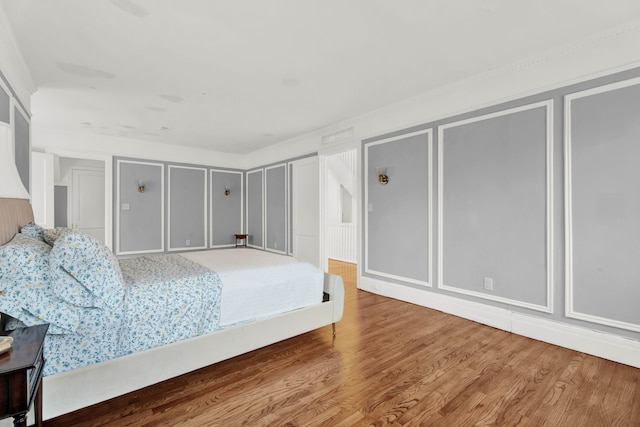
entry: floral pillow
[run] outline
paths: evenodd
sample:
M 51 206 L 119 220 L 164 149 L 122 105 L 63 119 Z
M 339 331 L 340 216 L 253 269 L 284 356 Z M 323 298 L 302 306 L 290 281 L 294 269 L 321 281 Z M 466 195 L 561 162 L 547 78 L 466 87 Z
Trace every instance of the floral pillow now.
M 123 279 L 118 260 L 105 245 L 89 235 L 73 230 L 69 230 L 57 238 L 50 253 L 49 262 L 52 273 L 56 278 L 64 276 L 59 270 L 63 270 L 71 276 L 97 299 L 92 306 L 103 306 L 114 307 L 122 304 L 124 293 Z M 57 283 L 53 290 L 68 302 L 71 296 L 61 294 L 61 286 Z
M 24 235 L 28 236 L 41 241 L 45 241 L 43 235 L 45 231 L 42 227 L 32 222 L 30 222 L 21 228 L 20 232 Z
M 43 230 L 43 239 L 49 246 L 53 247 L 57 239 L 62 237 L 73 230 L 65 227 L 55 227 L 57 228 Z
M 48 258 L 51 248 L 43 242 L 18 233 L 8 244 L 0 247 L 0 311 L 22 322 L 28 326 L 46 323 L 50 323 L 52 332 L 61 329 L 68 333 L 76 330 L 79 324 L 79 313 L 78 308 L 66 303 L 55 296 L 49 287 L 49 267 Z
M 74 277 L 61 267 L 51 268 L 50 273 L 51 285 L 55 294 L 62 299 L 72 304 L 82 307 L 88 308 L 92 307 L 99 308 L 103 307 L 103 301 L 85 287 Z

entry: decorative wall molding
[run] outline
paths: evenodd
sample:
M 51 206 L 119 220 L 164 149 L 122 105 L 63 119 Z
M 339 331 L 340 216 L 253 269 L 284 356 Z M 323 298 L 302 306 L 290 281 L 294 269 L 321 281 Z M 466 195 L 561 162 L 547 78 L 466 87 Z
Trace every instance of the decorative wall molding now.
M 167 251 L 171 252 L 176 251 L 207 249 L 208 223 L 207 207 L 208 193 L 208 177 L 207 168 L 203 167 L 182 166 L 176 165 L 168 165 L 168 174 L 167 213 L 168 218 L 167 219 Z M 171 241 L 171 218 L 172 214 L 171 207 L 171 185 L 172 175 L 171 173 L 173 169 L 184 169 L 202 171 L 203 175 L 204 188 L 203 201 L 203 246 L 174 246 Z
M 515 312 L 505 308 L 495 307 L 446 295 L 387 282 L 383 282 L 369 277 L 359 276 L 358 285 L 360 289 L 384 296 L 419 305 L 440 311 L 523 336 L 593 355 L 617 362 L 640 368 L 640 341 L 626 338 L 568 324 Z
M 438 127 L 438 234 L 438 288 L 449 291 L 522 307 L 548 313 L 553 313 L 553 255 L 554 251 L 553 212 L 553 100 L 548 100 L 522 106 L 445 124 Z M 467 290 L 445 284 L 443 275 L 444 239 L 444 202 L 443 198 L 444 190 L 444 157 L 445 153 L 444 142 L 444 133 L 446 129 L 538 108 L 544 107 L 546 111 L 546 211 L 546 292 L 547 296 L 545 305 L 540 305 L 484 293 Z
M 364 229 L 363 233 L 364 247 L 364 267 L 363 269 L 365 273 L 400 281 L 428 287 L 432 287 L 433 279 L 433 175 L 432 171 L 433 153 L 433 129 L 427 129 L 392 137 L 369 143 L 364 146 L 364 171 L 368 170 L 371 166 L 369 164 L 369 149 L 375 146 L 400 140 L 420 135 L 426 135 L 427 139 L 427 144 L 428 158 L 426 163 L 428 182 L 427 192 L 428 214 L 428 250 L 429 256 L 427 261 L 428 265 L 428 281 L 419 280 L 412 278 L 380 271 L 370 268 L 368 248 L 369 224 L 369 212 L 367 208 L 369 205 L 369 182 L 365 172 L 364 183 Z
M 116 212 L 115 219 L 116 240 L 115 244 L 116 250 L 116 255 L 130 255 L 156 253 L 161 253 L 165 251 L 165 177 L 165 168 L 163 163 L 150 162 L 133 160 L 116 159 L 116 203 L 115 208 Z M 160 238 L 161 244 L 160 248 L 156 249 L 137 251 L 129 251 L 123 252 L 120 246 L 121 240 L 120 236 L 121 228 L 121 195 L 120 186 L 121 170 L 120 168 L 123 163 L 130 164 L 134 164 L 159 167 L 161 176 L 161 186 L 160 190 L 161 198 L 161 223 Z
M 239 233 L 244 233 L 246 225 L 243 219 L 244 215 L 245 197 L 244 193 L 245 189 L 244 178 L 244 172 L 219 169 L 209 169 L 210 191 L 213 191 L 213 173 L 220 173 L 237 174 L 240 178 L 240 212 L 238 213 L 240 220 L 240 228 Z M 209 248 L 222 248 L 235 247 L 235 244 L 221 245 L 214 245 L 213 242 L 214 237 L 213 235 L 214 231 L 213 222 L 214 212 L 213 197 L 209 197 L 209 202 L 210 216 L 209 220 L 211 225 L 209 230 Z
M 264 229 L 263 233 L 265 237 L 264 246 L 266 251 L 287 255 L 289 236 L 289 173 L 287 165 L 289 163 L 282 163 L 280 164 L 272 165 L 264 168 L 263 182 L 264 200 L 263 204 L 264 206 L 264 212 L 263 219 Z M 270 248 L 266 240 L 268 237 L 268 227 L 269 227 L 267 215 L 268 197 L 269 199 L 268 186 L 268 170 L 277 169 L 279 168 L 284 168 L 285 184 L 285 236 L 284 243 L 285 247 L 282 250 L 274 248 Z
M 575 285 L 574 280 L 573 213 L 573 199 L 572 194 L 573 188 L 572 165 L 572 102 L 575 100 L 640 84 L 640 77 L 638 77 L 577 92 L 565 96 L 564 114 L 564 166 L 565 240 L 565 316 L 571 318 L 633 331 L 640 332 L 640 324 L 631 323 L 577 311 L 574 305 L 575 300 L 574 291 Z M 640 32 L 640 25 L 635 29 Z
M 256 245 L 250 244 L 247 240 L 247 246 L 258 249 L 265 249 L 265 205 L 265 176 L 263 168 L 251 170 L 246 172 L 247 179 L 246 180 L 247 189 L 245 197 L 246 197 L 246 207 L 247 211 L 246 218 L 246 225 L 245 229 L 248 234 L 250 230 L 249 227 L 249 214 L 251 207 L 249 202 L 249 198 L 250 194 L 248 186 L 250 181 L 249 176 L 251 174 L 257 173 L 261 174 L 262 180 L 261 190 L 262 204 L 261 208 L 262 228 L 262 234 L 261 239 L 262 245 Z

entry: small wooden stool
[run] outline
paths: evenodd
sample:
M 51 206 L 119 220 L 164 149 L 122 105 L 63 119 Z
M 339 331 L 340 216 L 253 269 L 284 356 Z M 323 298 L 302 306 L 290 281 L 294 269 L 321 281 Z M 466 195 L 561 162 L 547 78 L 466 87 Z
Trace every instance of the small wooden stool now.
M 235 246 L 236 248 L 241 247 L 247 247 L 247 239 L 248 235 L 246 234 L 235 234 L 236 243 Z M 239 241 L 244 242 L 242 243 L 238 243 Z

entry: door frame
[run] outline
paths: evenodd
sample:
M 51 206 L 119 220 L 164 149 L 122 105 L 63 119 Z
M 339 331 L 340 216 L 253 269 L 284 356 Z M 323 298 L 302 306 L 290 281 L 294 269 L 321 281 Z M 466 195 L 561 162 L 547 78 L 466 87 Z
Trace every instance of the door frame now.
M 104 154 L 78 151 L 74 150 L 68 150 L 50 149 L 46 148 L 45 152 L 53 154 L 59 157 L 83 160 L 95 160 L 104 162 L 105 188 L 105 232 L 104 241 L 106 246 L 113 251 L 113 190 L 113 156 Z M 72 190 L 69 186 L 68 191 Z
M 361 273 L 362 230 L 362 220 L 361 216 L 362 208 L 362 183 L 361 179 L 362 163 L 362 145 L 360 140 L 353 139 L 340 144 L 328 147 L 324 147 L 318 151 L 319 160 L 320 178 L 320 241 L 321 268 L 328 272 L 328 258 L 326 238 L 328 226 L 327 213 L 328 206 L 327 201 L 327 190 L 328 172 L 327 157 L 344 152 L 349 151 L 356 150 L 357 161 L 356 180 L 356 187 L 358 190 L 356 208 L 356 212 L 352 213 L 357 222 L 356 241 L 356 260 L 359 277 Z

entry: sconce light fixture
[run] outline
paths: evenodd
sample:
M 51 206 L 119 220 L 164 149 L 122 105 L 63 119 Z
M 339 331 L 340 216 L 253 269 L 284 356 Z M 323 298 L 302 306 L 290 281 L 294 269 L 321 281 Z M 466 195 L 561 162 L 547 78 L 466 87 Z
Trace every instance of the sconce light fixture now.
M 145 191 L 145 185 L 144 181 L 140 180 L 138 183 L 138 190 L 140 193 L 144 193 Z
M 389 182 L 389 178 L 386 174 L 386 168 L 384 167 L 380 167 L 376 168 L 378 179 L 378 180 L 381 185 L 385 185 Z
M 224 192 L 225 196 L 229 196 L 230 194 L 230 190 L 228 186 L 225 186 L 225 190 Z

